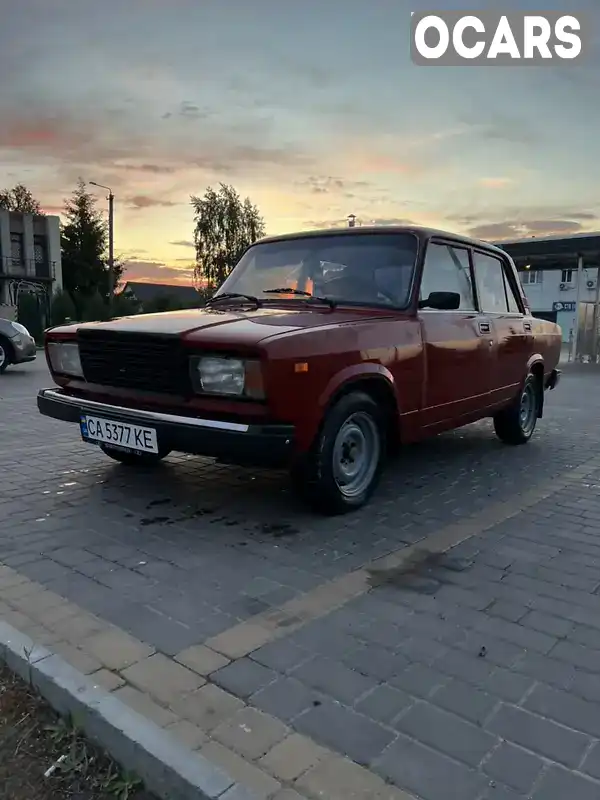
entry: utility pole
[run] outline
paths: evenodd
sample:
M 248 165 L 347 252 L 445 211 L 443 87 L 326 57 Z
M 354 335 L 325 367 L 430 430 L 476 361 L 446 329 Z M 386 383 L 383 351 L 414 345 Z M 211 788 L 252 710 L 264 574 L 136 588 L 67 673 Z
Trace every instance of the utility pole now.
M 600 264 L 597 269 L 596 278 L 596 285 L 593 315 L 593 339 L 592 343 L 593 347 L 592 351 L 593 363 L 597 363 L 599 354 L 599 338 L 600 310 Z
M 575 319 L 571 353 L 573 362 L 577 361 L 577 351 L 579 340 L 580 311 L 581 305 L 581 287 L 583 279 L 583 257 L 580 253 L 578 256 L 577 283 L 576 292 L 576 298 Z
M 114 260 L 114 195 L 110 187 L 102 185 L 93 181 L 89 181 L 90 184 L 108 191 L 108 242 L 109 252 L 108 256 L 109 278 L 109 307 L 112 307 L 114 297 L 115 283 Z

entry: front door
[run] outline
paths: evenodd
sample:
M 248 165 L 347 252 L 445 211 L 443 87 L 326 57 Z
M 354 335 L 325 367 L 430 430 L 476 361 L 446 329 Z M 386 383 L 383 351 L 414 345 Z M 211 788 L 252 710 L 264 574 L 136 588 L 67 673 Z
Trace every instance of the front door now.
M 425 375 L 421 425 L 424 430 L 441 429 L 461 424 L 490 403 L 492 353 L 494 348 L 494 331 L 491 321 L 477 310 L 468 249 L 440 240 L 433 240 L 427 245 L 419 299 L 425 299 L 434 291 L 457 292 L 461 298 L 460 309 L 453 311 L 419 310 L 425 353 Z
M 497 403 L 508 401 L 516 395 L 525 376 L 526 366 L 533 347 L 533 336 L 530 318 L 524 316 L 512 284 L 511 272 L 504 260 L 482 251 L 473 251 L 473 258 L 477 289 L 480 307 L 490 320 L 495 333 L 496 345 L 494 354 L 495 360 L 493 371 L 492 402 Z

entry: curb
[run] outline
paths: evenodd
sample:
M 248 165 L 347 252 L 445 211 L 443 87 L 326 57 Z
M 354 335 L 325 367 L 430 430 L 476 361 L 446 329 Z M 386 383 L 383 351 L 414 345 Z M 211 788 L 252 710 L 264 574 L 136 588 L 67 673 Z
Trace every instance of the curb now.
M 260 800 L 256 796 L 231 778 L 220 768 L 178 742 L 173 736 L 130 708 L 75 669 L 63 659 L 30 639 L 5 622 L 0 621 L 0 660 L 36 690 L 60 715 L 70 715 L 77 727 L 125 768 L 138 776 L 153 793 L 163 800 Z

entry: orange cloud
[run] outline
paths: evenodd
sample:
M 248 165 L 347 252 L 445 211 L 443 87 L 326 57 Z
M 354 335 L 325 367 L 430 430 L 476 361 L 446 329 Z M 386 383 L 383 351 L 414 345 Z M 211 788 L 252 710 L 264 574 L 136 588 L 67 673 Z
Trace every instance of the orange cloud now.
M 85 150 L 93 137 L 92 130 L 84 130 L 84 126 L 74 126 L 56 117 L 43 117 L 27 116 L 11 118 L 10 113 L 4 112 L 0 117 L 0 149 L 5 149 L 21 151 L 36 151 L 41 154 L 60 156 L 71 151 Z
M 156 261 L 145 261 L 134 259 L 126 261 L 122 282 L 131 281 L 154 282 L 175 285 L 192 285 L 193 281 L 193 266 L 182 267 L 170 266 L 165 263 Z
M 513 184 L 514 180 L 512 178 L 504 177 L 492 177 L 488 178 L 483 178 L 478 181 L 478 184 L 483 187 L 493 189 L 502 189 L 507 187 Z

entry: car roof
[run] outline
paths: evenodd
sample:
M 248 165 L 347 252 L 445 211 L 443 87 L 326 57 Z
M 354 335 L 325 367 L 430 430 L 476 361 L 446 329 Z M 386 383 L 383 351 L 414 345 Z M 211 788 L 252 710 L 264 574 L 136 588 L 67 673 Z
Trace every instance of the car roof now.
M 295 232 L 265 237 L 257 241 L 256 244 L 289 241 L 300 239 L 331 235 L 358 236 L 371 233 L 381 234 L 390 233 L 405 233 L 414 234 L 421 240 L 437 237 L 447 239 L 466 246 L 482 248 L 494 252 L 506 258 L 507 254 L 503 249 L 494 244 L 458 234 L 438 229 L 422 226 L 401 226 L 397 225 L 391 226 L 375 225 L 373 226 L 361 226 L 341 228 L 329 228 Z

